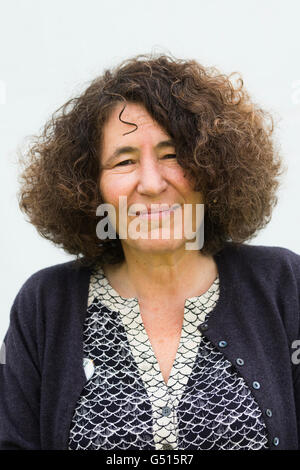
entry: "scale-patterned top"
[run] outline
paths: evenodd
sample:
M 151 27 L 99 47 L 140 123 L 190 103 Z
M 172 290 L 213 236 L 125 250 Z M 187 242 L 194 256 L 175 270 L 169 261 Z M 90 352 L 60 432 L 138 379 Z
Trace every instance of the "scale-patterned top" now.
M 100 265 L 94 268 L 90 279 L 88 307 L 84 325 L 83 337 L 84 363 L 87 381 L 75 407 L 69 435 L 69 449 L 80 450 L 95 450 L 128 449 L 151 450 L 171 449 L 175 450 L 230 449 L 234 450 L 249 449 L 267 449 L 268 441 L 262 413 L 244 380 L 235 367 L 202 335 L 197 326 L 208 319 L 219 298 L 219 276 L 206 292 L 199 296 L 186 299 L 181 336 L 177 352 L 167 384 L 164 380 L 140 314 L 138 299 L 121 297 L 111 286 Z

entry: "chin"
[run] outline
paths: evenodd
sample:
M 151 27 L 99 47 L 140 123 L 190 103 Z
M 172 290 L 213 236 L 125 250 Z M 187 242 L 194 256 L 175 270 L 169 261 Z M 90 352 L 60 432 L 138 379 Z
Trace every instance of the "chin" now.
M 180 239 L 152 239 L 154 238 L 144 239 L 140 238 L 135 240 L 131 239 L 126 240 L 126 244 L 129 246 L 144 252 L 160 253 L 169 252 L 173 252 L 183 247 L 184 247 L 186 240 Z

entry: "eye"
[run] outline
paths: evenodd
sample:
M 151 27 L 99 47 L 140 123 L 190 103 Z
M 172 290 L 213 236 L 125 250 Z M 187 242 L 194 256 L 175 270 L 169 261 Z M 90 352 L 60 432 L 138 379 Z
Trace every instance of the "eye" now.
M 171 157 L 172 158 L 176 158 L 176 154 L 168 154 L 163 157 L 163 158 L 167 158 Z
M 115 165 L 116 166 L 126 166 L 127 162 L 133 162 L 133 161 L 132 159 L 128 159 L 123 161 L 122 161 Z

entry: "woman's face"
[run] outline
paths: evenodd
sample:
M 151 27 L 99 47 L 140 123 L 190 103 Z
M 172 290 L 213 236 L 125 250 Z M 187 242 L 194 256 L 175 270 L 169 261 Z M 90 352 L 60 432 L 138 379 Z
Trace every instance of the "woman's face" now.
M 116 217 L 116 230 L 118 234 L 122 233 L 121 243 L 140 250 L 156 252 L 161 251 L 172 251 L 182 247 L 186 241 L 191 242 L 191 238 L 186 236 L 191 230 L 195 232 L 198 227 L 196 217 L 196 204 L 200 204 L 197 208 L 204 211 L 203 199 L 200 192 L 193 191 L 191 182 L 184 176 L 184 171 L 177 161 L 174 145 L 169 135 L 155 122 L 142 105 L 134 103 L 127 103 L 121 118 L 126 123 L 119 121 L 119 115 L 125 105 L 121 102 L 112 112 L 103 130 L 100 160 L 101 170 L 99 183 L 101 192 L 104 202 L 114 206 Z M 178 206 L 176 210 L 157 213 L 159 206 L 151 206 L 151 204 L 165 205 L 160 208 L 165 209 Z M 119 196 L 127 196 L 126 203 L 126 214 L 121 208 Z M 146 211 L 152 207 L 152 214 L 136 215 L 135 210 Z M 128 123 L 133 123 L 137 125 L 137 129 Z M 144 204 L 139 207 L 132 204 Z M 133 214 L 129 215 L 132 207 Z

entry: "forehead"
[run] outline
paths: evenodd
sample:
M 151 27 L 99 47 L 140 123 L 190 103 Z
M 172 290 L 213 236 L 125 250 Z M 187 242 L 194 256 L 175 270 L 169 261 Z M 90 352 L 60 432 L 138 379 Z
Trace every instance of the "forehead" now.
M 119 103 L 112 111 L 108 119 L 104 125 L 102 137 L 103 149 L 120 144 L 128 144 L 135 141 L 148 139 L 151 140 L 159 139 L 163 137 L 169 137 L 167 132 L 157 123 L 147 111 L 143 105 L 135 103 Z

